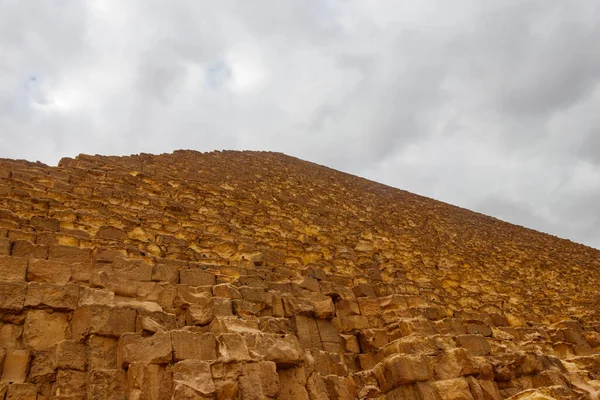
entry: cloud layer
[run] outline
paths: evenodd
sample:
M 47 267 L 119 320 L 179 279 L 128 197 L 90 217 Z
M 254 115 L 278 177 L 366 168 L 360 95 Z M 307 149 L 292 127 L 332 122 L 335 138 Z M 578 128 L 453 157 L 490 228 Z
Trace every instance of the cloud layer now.
M 280 151 L 358 175 L 600 248 L 600 208 L 600 91 L 600 3 L 594 0 L 492 0 L 484 2 L 477 0 L 402 2 L 387 0 L 368 2 L 357 0 L 247 1 L 64 1 L 0 0 L 0 157 L 22 158 L 56 164 L 60 157 L 86 153 L 99 154 L 163 153 L 184 147 L 204 151 L 216 149 L 255 149 Z

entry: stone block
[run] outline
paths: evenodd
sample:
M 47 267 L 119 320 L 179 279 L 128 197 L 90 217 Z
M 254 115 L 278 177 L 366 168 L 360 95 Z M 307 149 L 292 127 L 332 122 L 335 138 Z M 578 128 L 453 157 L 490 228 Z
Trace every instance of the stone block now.
M 322 349 L 322 344 L 317 322 L 314 318 L 304 315 L 297 315 L 295 318 L 296 330 L 298 339 L 302 347 L 306 349 L 316 348 L 317 349 Z
M 388 344 L 388 334 L 386 329 L 367 329 L 359 332 L 359 337 L 358 335 L 361 351 L 361 352 L 365 353 L 378 350 L 384 347 Z
M 87 339 L 88 355 L 88 370 L 109 370 L 117 368 L 118 348 L 118 339 L 114 337 L 110 337 L 94 335 L 90 335 Z
M 27 280 L 35 282 L 55 283 L 64 284 L 70 281 L 72 273 L 72 268 L 70 263 L 50 260 L 37 260 L 33 259 L 29 261 L 29 266 L 27 270 Z
M 395 354 L 384 359 L 373 368 L 374 375 L 378 382 L 382 392 L 386 393 L 400 385 L 421 381 L 427 381 L 433 379 L 433 371 L 423 356 L 415 355 Z
M 360 346 L 357 338 L 356 335 L 348 335 L 342 334 L 344 335 L 340 335 L 341 340 L 343 349 L 347 352 L 355 353 L 356 354 L 360 353 Z
M 250 359 L 249 351 L 243 336 L 237 333 L 224 333 L 217 336 L 218 352 L 218 357 L 221 362 L 235 362 L 246 361 Z
M 27 377 L 27 374 L 29 369 L 31 354 L 28 350 L 14 350 L 8 350 L 4 358 L 4 363 L 0 380 L 0 383 L 24 383 Z
M 324 299 L 314 300 L 313 299 L 314 316 L 319 319 L 330 319 L 334 317 L 335 313 L 335 307 L 330 297 L 325 297 Z
M 357 315 L 349 315 L 349 316 L 338 318 L 341 324 L 341 328 L 343 332 L 350 332 L 363 330 L 369 328 L 370 326 L 369 320 L 367 316 Z
M 360 297 L 377 297 L 376 293 L 372 285 L 371 285 L 364 283 L 359 283 L 359 284 L 353 287 L 352 289 L 354 293 L 355 297 L 359 298 Z
M 298 364 L 302 361 L 302 356 L 303 352 L 299 342 L 295 335 L 283 335 L 262 333 L 260 334 L 246 336 L 246 342 L 252 356 L 261 360 L 272 361 L 276 363 L 278 367 L 283 368 L 294 366 Z
M 172 369 L 174 390 L 173 399 L 197 399 L 206 398 L 203 396 L 211 396 L 210 399 L 215 393 L 215 386 L 211 374 L 210 362 L 195 360 L 184 360 L 175 364 Z M 254 382 L 255 386 L 258 383 Z
M 351 400 L 358 398 L 357 388 L 354 380 L 350 377 L 343 377 L 335 375 L 324 376 L 325 387 L 327 388 L 327 393 L 331 400 Z
M 74 284 L 69 284 L 63 285 L 48 283 L 29 282 L 27 286 L 27 291 L 24 306 L 29 307 L 35 307 L 46 306 L 58 310 L 73 310 L 78 307 L 80 287 Z
M 8 323 L 0 323 L 0 342 L 5 349 L 17 348 L 21 348 L 21 341 L 23 330 L 23 325 L 19 325 Z
M 55 364 L 56 368 L 82 371 L 86 371 L 88 357 L 86 344 L 72 340 L 64 340 L 57 343 L 55 347 Z
M 27 258 L 13 257 L 2 255 L 0 255 L 0 281 L 6 281 L 10 282 L 19 281 L 24 281 L 26 277 L 28 262 Z
M 114 227 L 108 226 L 101 226 L 96 233 L 96 237 L 100 239 L 113 240 L 122 240 L 127 238 L 127 233 L 122 230 Z
M 26 296 L 27 284 L 24 282 L 6 282 L 0 281 L 0 312 L 5 313 L 15 314 L 22 311 Z
M 256 333 L 260 332 L 259 326 L 258 319 L 247 319 L 243 320 L 233 316 L 231 317 L 217 317 L 211 322 L 209 326 L 211 331 L 216 335 L 223 333 Z
M 112 266 L 114 276 L 118 279 L 135 281 L 138 282 L 150 282 L 152 279 L 153 266 L 141 260 L 131 260 L 120 257 L 115 257 Z
M 275 362 L 265 361 L 256 363 L 247 363 L 242 366 L 242 374 L 239 379 L 240 397 L 243 400 L 275 399 L 279 394 L 279 379 L 276 368 Z
M 319 334 L 322 344 L 329 343 L 339 345 L 340 343 L 340 339 L 338 331 L 333 321 L 317 319 L 316 321 Z
M 186 312 L 186 325 L 204 325 L 208 324 L 216 317 L 233 316 L 232 309 L 231 299 L 223 298 L 216 298 L 212 297 L 206 301 L 203 305 L 191 305 Z
M 69 318 L 69 314 L 57 312 L 49 312 L 42 310 L 29 310 L 26 315 L 24 324 L 23 339 L 24 345 L 28 348 L 34 350 L 44 350 L 54 345 L 55 343 L 68 338 Z
M 219 284 L 212 287 L 212 292 L 213 296 L 218 297 L 223 297 L 233 299 L 242 299 L 242 296 L 240 292 L 236 287 L 232 285 L 227 283 Z
M 478 363 L 470 356 L 464 348 L 457 348 L 448 350 L 436 358 L 433 362 L 436 378 L 442 380 L 446 380 L 479 373 Z
M 53 386 L 52 393 L 53 391 L 53 398 L 75 400 L 86 400 L 87 380 L 87 375 L 85 372 L 70 370 L 58 370 L 56 377 L 56 381 Z
M 282 300 L 284 309 L 284 313 L 286 317 L 292 317 L 300 315 L 309 316 L 311 317 L 314 316 L 314 304 L 310 299 L 297 297 L 284 297 Z
M 380 315 L 381 313 L 380 300 L 375 297 L 360 297 L 356 299 L 359 306 L 360 312 L 363 315 Z
M 443 380 L 432 382 L 431 384 L 436 390 L 440 399 L 443 400 L 474 400 L 470 390 L 469 384 L 465 378 L 454 378 L 456 379 Z
M 151 312 L 140 308 L 137 313 L 136 322 L 136 331 L 139 332 L 145 331 L 150 332 L 165 332 L 177 329 L 177 324 L 176 315 L 159 311 Z
M 175 330 L 170 332 L 173 349 L 173 356 L 175 361 L 190 359 L 205 360 L 217 360 L 216 346 L 216 342 L 214 334 L 210 332 L 204 333 L 199 333 L 181 330 Z
M 15 384 L 8 385 L 5 400 L 34 400 L 39 399 L 37 394 L 37 388 L 35 384 L 27 383 L 21 383 Z
M 163 263 L 159 263 L 153 267 L 152 272 L 152 280 L 157 281 L 168 282 L 174 284 L 179 284 L 179 271 L 181 266 L 177 264 Z
M 459 346 L 464 348 L 468 350 L 471 355 L 476 356 L 482 356 L 489 355 L 491 351 L 491 348 L 484 336 L 478 335 L 460 335 L 456 337 L 456 341 Z
M 171 365 L 163 365 L 143 363 L 133 363 L 128 366 L 127 375 L 129 394 L 130 398 L 160 400 L 167 400 L 171 399 L 173 388 Z
M 0 256 L 8 256 L 10 255 L 11 247 L 11 243 L 10 239 L 4 237 L 0 237 Z
M 118 337 L 127 332 L 135 332 L 136 316 L 136 310 L 123 307 L 115 307 L 100 305 L 84 305 L 76 310 L 71 321 L 73 339 L 78 339 L 86 336 L 90 334 L 95 334 Z
M 91 249 L 87 248 L 82 248 L 73 246 L 61 245 L 52 245 L 49 249 L 48 259 L 66 262 L 74 262 L 85 263 L 91 261 Z
M 89 374 L 89 381 L 87 389 L 87 400 L 123 400 L 127 398 L 127 383 L 126 372 L 120 369 L 103 369 L 101 370 L 92 370 Z M 157 400 L 164 400 L 160 398 L 154 398 Z M 151 397 L 147 397 L 147 399 L 153 399 Z
M 56 380 L 56 372 L 54 351 L 50 350 L 45 351 L 36 351 L 32 353 L 31 365 L 29 371 L 27 380 L 30 382 L 35 383 L 41 386 L 45 384 L 49 385 Z
M 118 347 L 118 365 L 124 367 L 134 362 L 143 362 L 157 364 L 166 364 L 171 362 L 173 357 L 171 339 L 169 333 L 157 333 L 151 336 L 144 336 L 138 333 L 125 333 L 120 337 Z
M 23 257 L 33 259 L 46 259 L 48 256 L 48 246 L 41 244 L 34 244 L 27 240 L 16 240 L 12 242 L 11 253 L 12 257 Z
M 310 400 L 306 387 L 307 379 L 304 367 L 295 367 L 297 368 L 278 369 L 279 382 L 280 390 L 278 399 L 283 400 Z
M 216 283 L 216 279 L 214 274 L 204 271 L 201 269 L 183 269 L 179 271 L 179 282 L 182 284 L 192 286 L 214 286 Z

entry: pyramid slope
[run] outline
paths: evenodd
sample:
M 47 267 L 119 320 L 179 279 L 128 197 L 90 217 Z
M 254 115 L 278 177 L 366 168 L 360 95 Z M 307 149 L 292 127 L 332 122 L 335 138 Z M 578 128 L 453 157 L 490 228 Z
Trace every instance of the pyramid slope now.
M 596 285 L 600 263 L 600 251 L 279 153 L 230 151 L 206 153 L 183 150 L 171 154 L 116 157 L 82 155 L 61 160 L 57 168 L 25 161 L 0 159 L 0 372 L 0 389 L 21 397 L 28 392 L 46 395 L 69 392 L 89 398 L 131 398 L 371 398 L 526 398 L 528 389 L 553 398 L 585 398 L 593 395 L 600 364 L 599 295 Z

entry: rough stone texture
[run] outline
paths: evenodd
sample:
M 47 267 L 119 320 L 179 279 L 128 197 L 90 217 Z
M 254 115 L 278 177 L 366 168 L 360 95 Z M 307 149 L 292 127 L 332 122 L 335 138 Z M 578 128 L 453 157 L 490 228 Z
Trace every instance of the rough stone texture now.
M 276 153 L 178 151 L 172 154 L 111 157 L 81 155 L 61 160 L 58 167 L 13 160 L 0 161 L 0 399 L 309 399 L 574 399 L 595 399 L 600 393 L 600 293 L 597 289 L 600 251 Z

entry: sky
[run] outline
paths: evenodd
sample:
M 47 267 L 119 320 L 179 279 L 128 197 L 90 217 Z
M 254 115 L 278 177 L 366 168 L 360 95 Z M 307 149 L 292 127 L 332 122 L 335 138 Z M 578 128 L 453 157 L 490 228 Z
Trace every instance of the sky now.
M 0 0 L 0 157 L 26 159 L 56 165 L 60 158 L 82 153 L 116 155 L 170 152 L 177 149 L 208 151 L 225 149 L 278 151 L 600 249 L 600 4 L 597 0 L 422 0 L 418 1 L 374 0 L 168 1 Z

